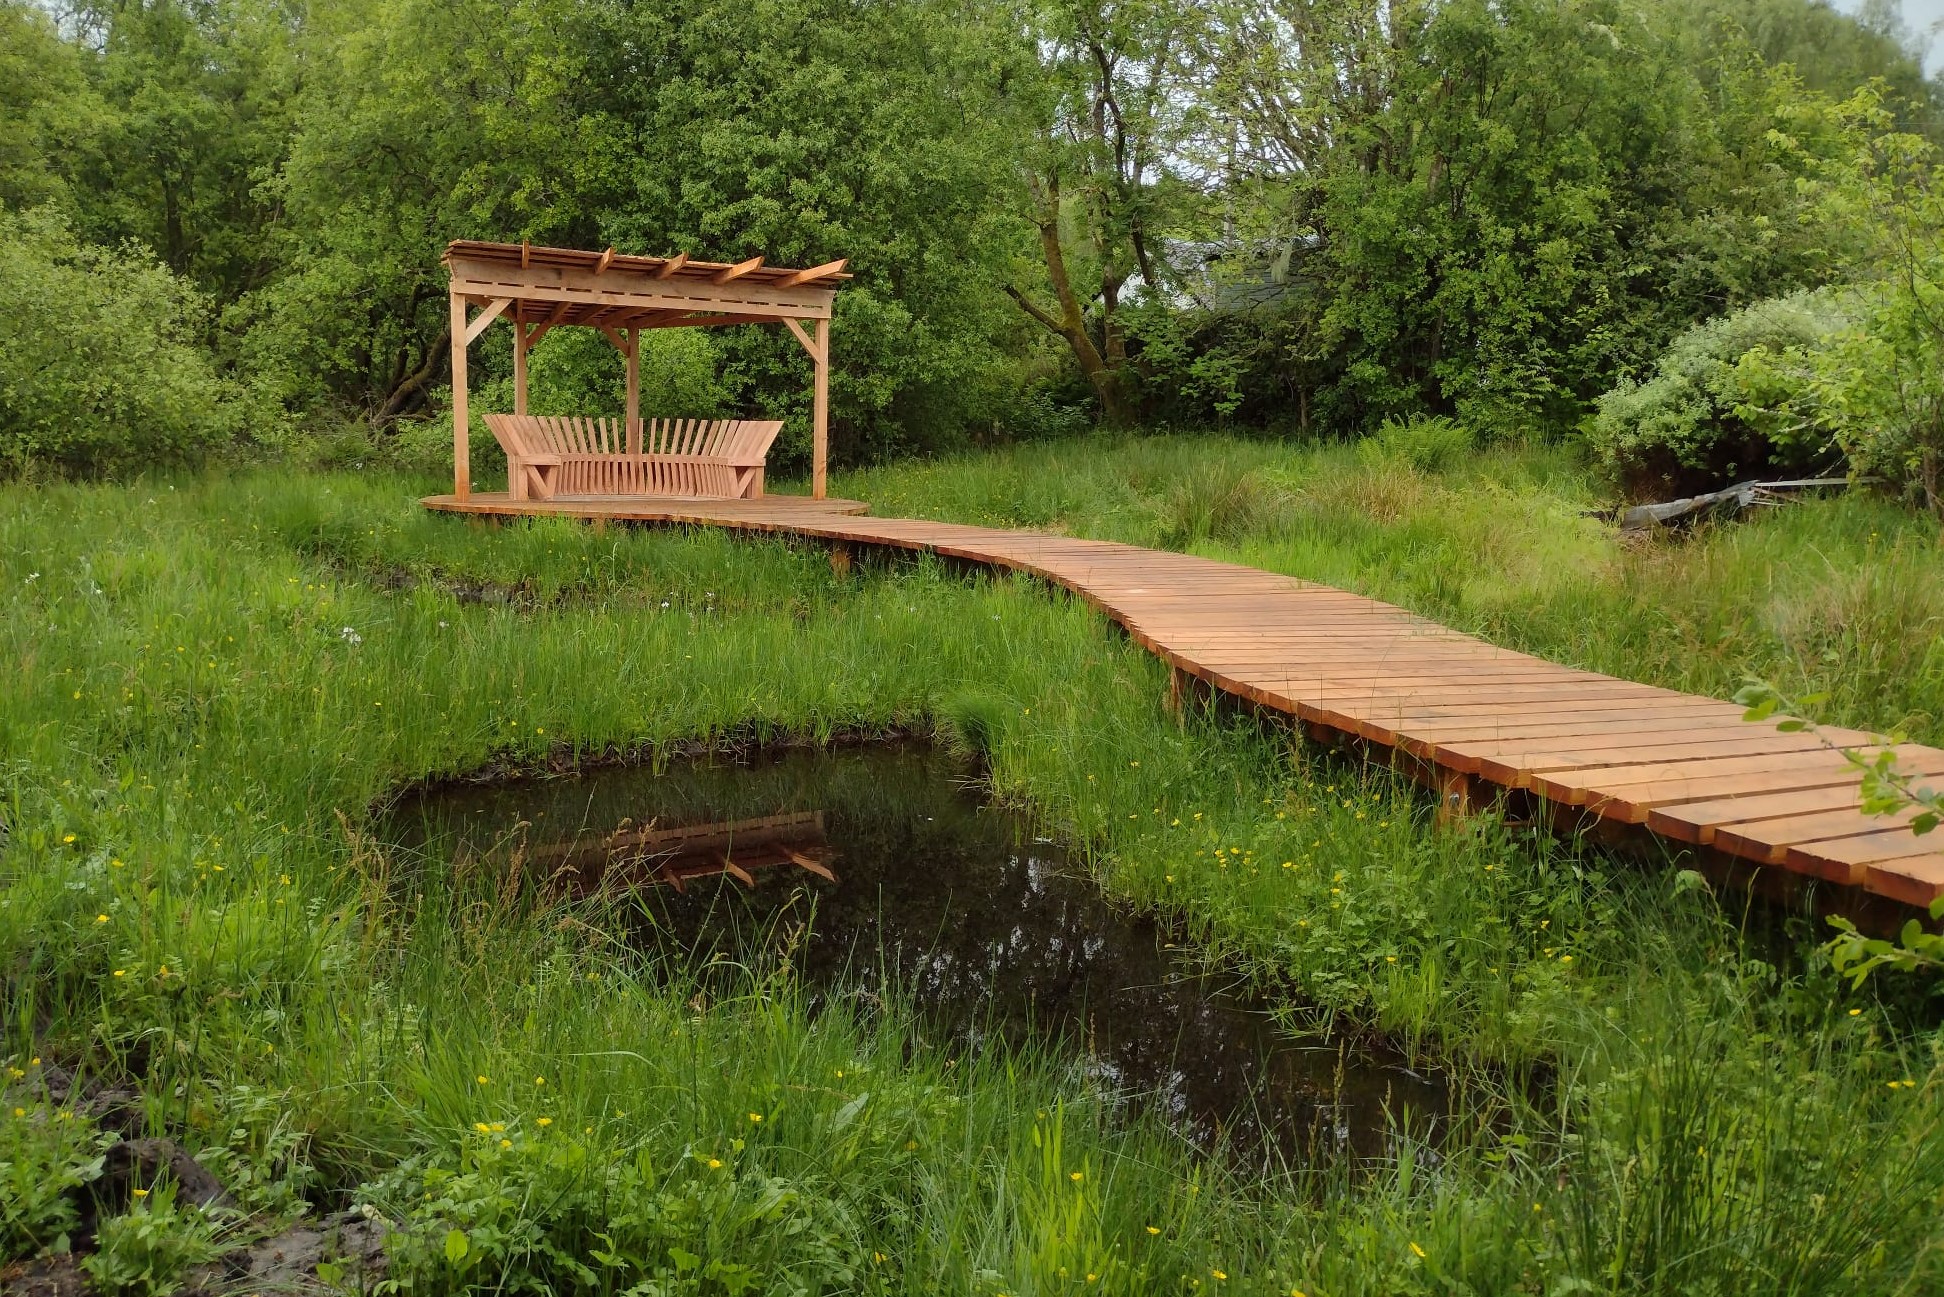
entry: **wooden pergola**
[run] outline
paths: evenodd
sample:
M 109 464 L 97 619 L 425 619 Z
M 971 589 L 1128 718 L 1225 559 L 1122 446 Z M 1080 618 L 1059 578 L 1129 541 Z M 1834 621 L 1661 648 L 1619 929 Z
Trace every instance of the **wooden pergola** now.
M 450 243 L 443 259 L 449 273 L 454 436 L 454 495 L 462 501 L 471 495 L 467 363 L 468 347 L 495 321 L 504 318 L 514 326 L 514 415 L 527 414 L 527 353 L 550 329 L 565 326 L 598 327 L 624 356 L 626 368 L 626 419 L 631 453 L 639 455 L 639 342 L 642 329 L 781 323 L 788 326 L 814 362 L 813 498 L 825 498 L 828 431 L 828 362 L 832 304 L 839 284 L 847 278 L 844 259 L 802 270 L 767 266 L 761 256 L 733 264 L 690 260 L 689 256 L 647 257 L 596 251 L 460 240 Z

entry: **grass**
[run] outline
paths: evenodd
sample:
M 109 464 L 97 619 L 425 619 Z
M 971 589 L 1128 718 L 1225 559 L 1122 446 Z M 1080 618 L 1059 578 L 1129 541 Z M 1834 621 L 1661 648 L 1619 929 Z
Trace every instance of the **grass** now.
M 1731 897 L 1492 822 L 1443 833 L 1408 788 L 1300 751 L 1241 718 L 1168 719 L 1162 670 L 1077 604 L 1020 581 L 958 578 L 924 562 L 833 576 L 818 549 L 710 533 L 597 531 L 571 524 L 479 529 L 417 511 L 415 483 L 388 476 L 267 474 L 110 487 L 8 488 L 0 499 L 0 647 L 14 671 L 0 698 L 0 943 L 11 1089 L 0 1122 L 0 1184 L 53 1184 L 91 1157 L 90 1131 L 34 1089 L 36 1056 L 140 1087 L 148 1120 L 220 1169 L 260 1233 L 297 1213 L 363 1203 L 395 1224 L 393 1280 L 414 1291 L 1439 1293 L 1928 1291 L 1940 1283 L 1938 1037 L 1918 986 L 1854 996 L 1800 945 L 1812 928 L 1743 936 Z M 753 970 L 728 994 L 695 1000 L 690 971 L 615 944 L 616 915 L 467 875 L 401 879 L 371 816 L 402 785 L 487 769 L 560 769 L 702 743 L 916 731 L 979 746 L 996 788 L 1084 851 L 1111 893 L 1176 915 L 1210 957 L 1236 961 L 1307 1021 L 1387 1035 L 1454 1076 L 1463 1114 L 1443 1149 L 1247 1177 L 1114 1108 L 1053 1056 L 949 1058 L 918 1045 L 906 1013 L 810 1015 L 788 980 Z M 1153 439 L 1067 446 L 856 474 L 833 485 L 877 508 L 1170 544 L 1369 591 L 1519 647 L 1649 680 L 1721 693 L 1749 672 L 1829 692 L 1828 716 L 1936 738 L 1938 542 L 1930 525 L 1862 499 L 1811 505 L 1683 542 L 1625 546 L 1577 511 L 1592 501 L 1571 463 L 1546 452 L 1502 452 L 1435 474 L 1372 452 Z M 31 1237 L 6 1220 L 9 1252 L 29 1253 L 62 1225 L 53 1189 Z

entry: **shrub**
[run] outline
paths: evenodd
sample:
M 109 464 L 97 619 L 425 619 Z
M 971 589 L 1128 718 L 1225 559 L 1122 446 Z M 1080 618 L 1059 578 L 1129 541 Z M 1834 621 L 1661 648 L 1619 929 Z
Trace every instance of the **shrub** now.
M 64 474 L 97 475 L 198 462 L 235 430 L 240 406 L 195 338 L 206 317 L 207 305 L 190 286 L 133 246 L 113 250 L 82 244 L 57 212 L 44 208 L 21 212 L 0 211 L 0 328 L 0 474 L 20 474 L 36 466 Z
M 30 1101 L 19 1085 L 0 1093 L 7 1100 L 0 1112 L 0 1264 L 44 1250 L 66 1250 L 70 1234 L 80 1223 L 76 1191 L 101 1175 L 103 1142 L 91 1122 L 47 1102 L 44 1096 Z
M 1776 436 L 1839 446 L 1853 473 L 1944 514 L 1944 327 L 1938 323 L 1944 304 L 1944 253 L 1918 260 L 1912 274 L 1868 286 L 1855 294 L 1857 324 L 1814 346 L 1752 349 L 1739 363 L 1736 375 L 1747 397 L 1746 414 Z
M 1671 344 L 1646 382 L 1624 381 L 1601 397 L 1587 431 L 1588 444 L 1601 464 L 1633 493 L 1711 486 L 1764 470 L 1810 471 L 1829 467 L 1834 455 L 1827 436 L 1813 425 L 1766 418 L 1752 408 L 1741 358 L 1758 347 L 1774 353 L 1819 349 L 1850 324 L 1857 305 L 1854 296 L 1823 288 L 1759 302 L 1731 314 L 1693 326 Z
M 139 1190 L 129 1212 L 102 1221 L 97 1237 L 97 1250 L 80 1263 L 99 1291 L 133 1297 L 159 1297 L 176 1291 L 186 1270 L 213 1261 L 223 1250 L 214 1221 L 199 1208 L 178 1203 L 176 1184 L 165 1180 Z
M 1360 454 L 1369 462 L 1400 461 L 1420 472 L 1442 472 L 1456 466 L 1476 451 L 1475 439 L 1466 425 L 1445 416 L 1420 416 L 1402 420 L 1387 417 L 1374 435 L 1359 445 Z

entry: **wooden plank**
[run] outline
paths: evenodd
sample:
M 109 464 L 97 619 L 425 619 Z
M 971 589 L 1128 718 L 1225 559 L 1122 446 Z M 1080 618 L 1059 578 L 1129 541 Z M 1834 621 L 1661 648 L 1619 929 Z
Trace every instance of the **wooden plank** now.
M 727 267 L 714 276 L 712 282 L 718 285 L 725 285 L 744 276 L 760 267 L 765 259 L 760 255 Z
M 1863 866 L 1863 887 L 1866 891 L 1913 906 L 1927 908 L 1944 894 L 1944 853 L 1933 852 L 1929 854 L 1871 862 Z
M 796 337 L 802 347 L 811 357 L 814 361 L 818 354 L 816 346 L 811 336 L 803 327 L 801 323 L 792 318 L 784 317 L 782 321 Z
M 498 297 L 489 302 L 485 308 L 466 325 L 464 332 L 464 342 L 469 345 L 511 305 L 513 299 L 506 297 Z
M 1782 863 L 1791 868 L 1832 878 L 1839 870 L 1844 876 L 1837 881 L 1861 881 L 1864 871 L 1858 867 L 1887 861 L 1932 854 L 1944 847 L 1944 841 L 1933 846 L 1929 835 L 1919 837 L 1906 828 L 1893 828 L 1835 840 L 1788 846 Z
M 1817 788 L 1731 796 L 1654 808 L 1646 822 L 1653 831 L 1685 841 L 1709 843 L 1717 829 L 1756 821 L 1808 813 L 1861 807 L 1861 771 L 1850 768 L 1844 781 Z M 1901 765 L 1908 773 L 1921 778 L 1944 776 L 1944 758 L 1907 760 Z
M 1789 847 L 1826 843 L 1901 829 L 1908 834 L 1915 810 L 1886 816 L 1867 816 L 1856 806 L 1758 820 L 1717 828 L 1713 837 L 1714 846 L 1731 854 L 1765 863 L 1783 864 Z
M 513 294 L 526 303 L 567 304 L 572 307 L 608 307 L 640 311 L 733 312 L 755 318 L 828 318 L 833 289 L 816 287 L 782 289 L 745 279 L 721 287 L 705 280 L 641 278 L 635 285 L 599 284 L 584 276 L 577 283 L 571 274 L 562 283 L 526 285 L 456 278 L 451 282 L 455 293 L 486 298 Z
M 838 274 L 847 266 L 847 258 L 840 258 L 819 266 L 796 271 L 784 277 L 773 281 L 780 287 L 793 287 Z

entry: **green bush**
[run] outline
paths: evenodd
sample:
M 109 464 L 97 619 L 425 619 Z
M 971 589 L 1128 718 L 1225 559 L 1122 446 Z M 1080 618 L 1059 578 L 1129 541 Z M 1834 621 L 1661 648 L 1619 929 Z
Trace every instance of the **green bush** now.
M 138 1190 L 128 1213 L 103 1220 L 97 1236 L 97 1249 L 80 1263 L 100 1292 L 138 1297 L 158 1297 L 178 1291 L 183 1274 L 192 1267 L 209 1263 L 224 1251 L 214 1221 L 198 1207 L 178 1203 L 176 1184 L 166 1180 Z
M 1944 303 L 1944 254 L 1913 258 L 1911 272 L 1858 289 L 1856 324 L 1817 345 L 1753 349 L 1741 358 L 1736 375 L 1747 397 L 1746 413 L 1780 438 L 1819 442 L 1839 449 L 1853 474 L 1936 512 L 1944 513 L 1944 329 L 1938 322 Z
M 6 1102 L 0 1113 L 0 1264 L 44 1250 L 64 1250 L 80 1221 L 76 1190 L 101 1175 L 103 1142 L 92 1123 L 46 1101 L 45 1096 L 30 1100 L 19 1084 L 0 1091 Z M 11 1078 L 25 1075 L 25 1069 L 9 1066 L 4 1074 Z
M 18 475 L 37 467 L 68 475 L 102 475 L 199 462 L 239 427 L 241 403 L 195 339 L 208 307 L 193 288 L 133 246 L 115 250 L 83 245 L 56 211 L 43 208 L 20 212 L 0 211 L 0 320 L 0 474 Z
M 1824 288 L 1763 301 L 1688 329 L 1669 346 L 1646 382 L 1624 381 L 1601 397 L 1585 435 L 1599 463 L 1633 492 L 1667 491 L 1712 485 L 1765 470 L 1809 471 L 1829 468 L 1835 454 L 1827 437 L 1810 424 L 1765 418 L 1752 408 L 1741 358 L 1759 347 L 1775 354 L 1818 349 L 1850 324 L 1856 308 L 1853 296 Z
M 1419 472 L 1436 473 L 1455 467 L 1476 451 L 1476 441 L 1470 429 L 1459 421 L 1443 416 L 1422 416 L 1401 420 L 1388 417 L 1373 435 L 1359 446 L 1360 454 L 1369 462 L 1385 461 L 1402 462 Z

